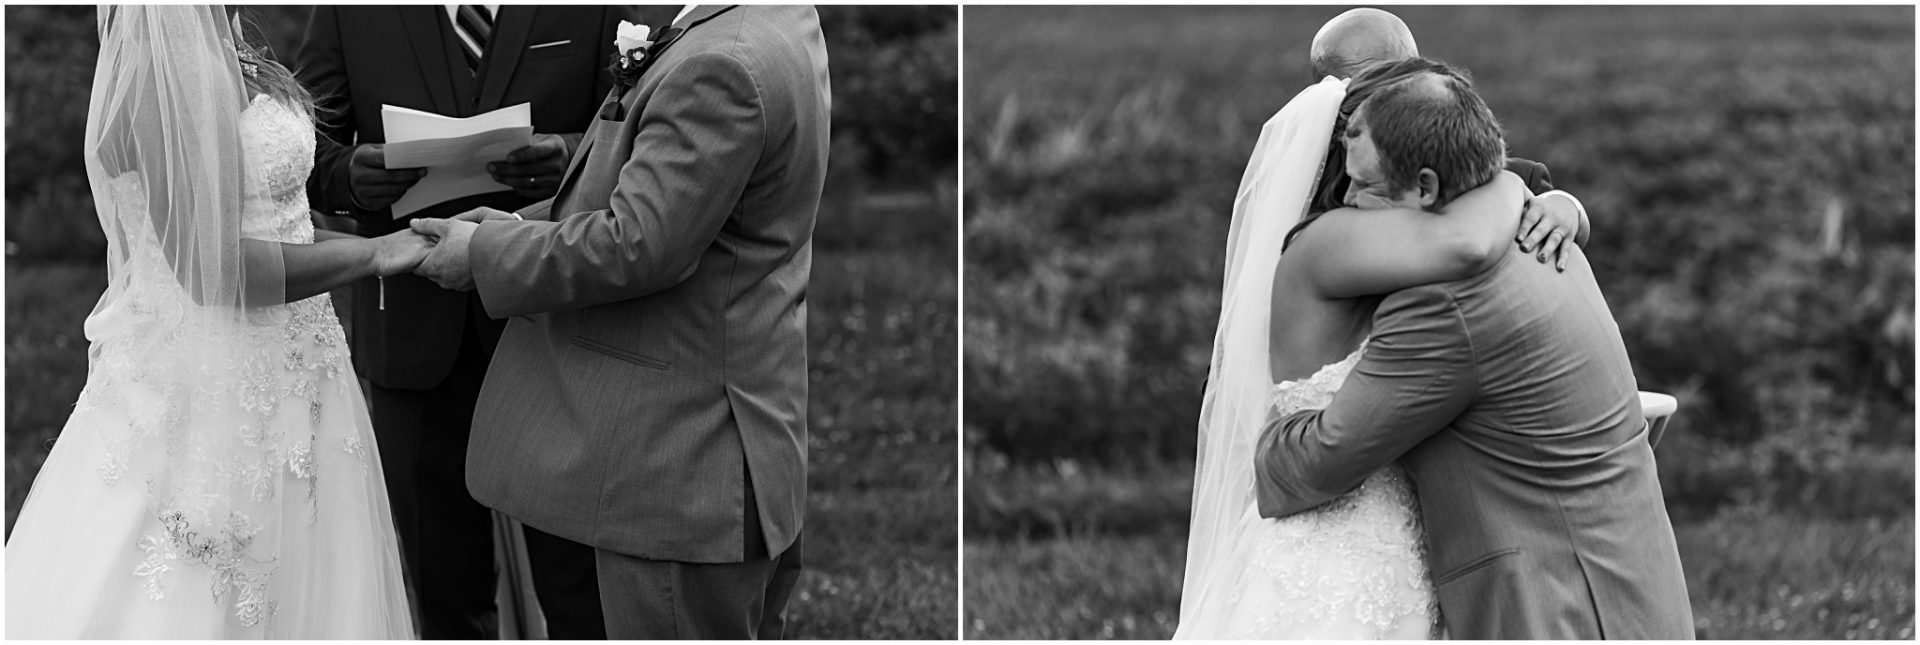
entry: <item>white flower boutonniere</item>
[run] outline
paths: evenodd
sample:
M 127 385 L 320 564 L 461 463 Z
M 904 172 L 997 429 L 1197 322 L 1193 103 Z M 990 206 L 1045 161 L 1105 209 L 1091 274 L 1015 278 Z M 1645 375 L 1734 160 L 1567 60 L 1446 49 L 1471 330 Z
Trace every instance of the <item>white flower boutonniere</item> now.
M 621 21 L 616 31 L 615 46 L 615 53 L 608 69 L 615 79 L 625 85 L 632 85 L 637 79 L 643 63 L 653 42 L 649 38 L 652 32 L 648 26 Z

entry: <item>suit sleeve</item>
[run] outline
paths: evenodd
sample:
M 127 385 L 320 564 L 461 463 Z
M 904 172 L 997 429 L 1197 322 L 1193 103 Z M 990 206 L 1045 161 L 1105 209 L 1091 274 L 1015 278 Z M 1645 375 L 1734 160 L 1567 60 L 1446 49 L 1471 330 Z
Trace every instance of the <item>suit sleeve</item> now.
M 649 102 L 640 107 L 632 155 L 623 166 L 607 210 L 553 215 L 556 221 L 486 222 L 475 232 L 472 242 L 475 282 L 485 308 L 493 317 L 572 309 L 640 297 L 672 287 L 692 275 L 700 259 L 738 203 L 764 145 L 766 133 L 761 96 L 749 70 L 740 60 L 723 53 L 700 53 L 668 70 Z
M 1442 286 L 1428 286 L 1400 291 L 1385 299 L 1377 312 L 1375 332 L 1363 356 L 1325 410 L 1308 410 L 1269 420 L 1261 434 L 1255 454 L 1256 494 L 1262 517 L 1277 518 L 1311 509 L 1357 487 L 1369 476 L 1454 420 L 1470 403 L 1476 384 L 1472 350 L 1457 304 Z
M 313 167 L 307 183 L 308 200 L 313 208 L 329 215 L 347 214 L 364 221 L 375 213 L 358 208 L 353 202 L 348 172 L 357 130 L 339 28 L 337 6 L 319 5 L 312 10 L 298 55 L 297 78 L 316 98 L 316 142 Z

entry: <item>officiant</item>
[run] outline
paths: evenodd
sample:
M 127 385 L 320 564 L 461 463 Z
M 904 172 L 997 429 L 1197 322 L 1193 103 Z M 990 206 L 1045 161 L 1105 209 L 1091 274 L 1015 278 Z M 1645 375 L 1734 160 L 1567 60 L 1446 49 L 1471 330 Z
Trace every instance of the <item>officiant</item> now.
M 307 189 L 310 205 L 323 214 L 351 218 L 361 235 L 373 236 L 405 228 L 413 217 L 449 217 L 479 206 L 518 212 L 553 196 L 570 157 L 613 83 L 606 70 L 620 20 L 641 22 L 637 9 L 621 6 L 359 5 L 315 7 L 298 54 L 298 78 L 317 98 L 318 143 Z M 505 322 L 488 318 L 476 294 L 444 290 L 422 277 L 399 275 L 354 285 L 350 320 L 355 370 L 367 381 L 371 414 L 408 576 L 416 595 L 422 637 L 432 639 L 490 639 L 496 636 L 498 615 L 491 513 L 468 495 L 463 472 L 476 397 Z M 500 191 L 450 200 L 396 219 L 390 207 L 427 171 L 385 167 L 381 106 L 392 105 L 453 117 L 471 116 L 522 103 L 531 103 L 533 142 L 487 165 Z M 544 612 L 549 638 L 605 639 L 591 548 L 525 528 L 534 586 Z

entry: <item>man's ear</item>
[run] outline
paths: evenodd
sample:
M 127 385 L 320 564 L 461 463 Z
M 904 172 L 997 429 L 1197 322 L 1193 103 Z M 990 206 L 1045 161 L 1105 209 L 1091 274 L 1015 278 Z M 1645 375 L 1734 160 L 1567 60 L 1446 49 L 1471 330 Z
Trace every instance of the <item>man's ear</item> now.
M 1416 180 L 1416 187 L 1418 191 L 1418 204 L 1424 209 L 1429 209 L 1440 200 L 1440 182 L 1437 174 L 1432 169 L 1423 167 L 1419 171 Z

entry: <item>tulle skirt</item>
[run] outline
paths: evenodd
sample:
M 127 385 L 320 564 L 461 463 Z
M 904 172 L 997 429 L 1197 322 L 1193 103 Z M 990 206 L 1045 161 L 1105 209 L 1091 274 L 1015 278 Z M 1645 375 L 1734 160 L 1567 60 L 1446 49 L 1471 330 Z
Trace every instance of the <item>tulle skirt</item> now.
M 1250 505 L 1236 528 L 1230 561 L 1241 564 L 1198 600 L 1194 618 L 1179 625 L 1174 639 L 1223 640 L 1342 640 L 1365 639 L 1419 640 L 1439 637 L 1438 603 L 1426 575 L 1420 523 L 1410 485 L 1398 468 L 1391 466 L 1370 477 L 1359 489 L 1323 506 L 1281 519 L 1265 519 Z

